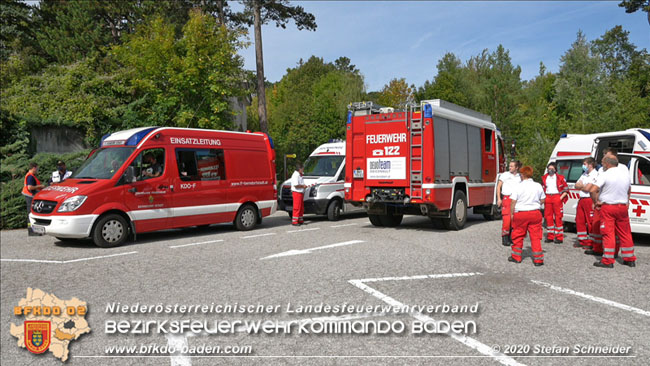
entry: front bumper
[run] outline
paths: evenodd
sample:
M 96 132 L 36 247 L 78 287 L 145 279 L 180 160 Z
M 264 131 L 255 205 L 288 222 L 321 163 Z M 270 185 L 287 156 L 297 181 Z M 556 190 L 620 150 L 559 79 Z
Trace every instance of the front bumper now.
M 330 201 L 327 199 L 305 199 L 304 202 L 304 213 L 307 214 L 325 215 L 327 212 L 327 208 Z M 293 209 L 293 201 L 278 200 L 279 210 L 285 211 L 291 213 Z
M 100 215 L 95 215 L 91 214 L 87 215 L 81 215 L 65 216 L 61 215 L 41 216 L 30 214 L 29 219 L 33 229 L 37 231 L 43 228 L 45 234 L 63 238 L 84 238 L 89 237 L 93 225 L 96 219 Z

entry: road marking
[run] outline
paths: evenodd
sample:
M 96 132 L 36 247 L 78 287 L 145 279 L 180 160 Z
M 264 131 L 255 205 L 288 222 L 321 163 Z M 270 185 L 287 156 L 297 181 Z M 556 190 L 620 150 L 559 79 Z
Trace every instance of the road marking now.
M 534 283 L 551 289 L 557 291 L 577 296 L 582 297 L 586 299 L 598 302 L 603 304 L 642 315 L 650 317 L 650 311 L 648 311 L 637 308 L 609 300 L 568 289 L 557 286 L 547 283 L 534 280 L 530 281 Z
M 487 356 L 491 357 L 502 364 L 506 365 L 515 366 L 523 365 L 507 355 L 497 352 L 490 347 L 468 336 L 450 332 L 444 334 Z M 378 299 L 385 302 L 391 306 L 401 308 L 406 305 L 385 294 L 365 284 L 363 280 L 350 280 L 349 283 Z M 405 277 L 388 277 L 383 279 L 379 278 L 375 279 L 368 279 L 368 282 L 375 282 L 384 280 L 388 281 L 394 278 L 398 280 L 436 278 L 446 278 L 465 277 L 477 275 L 482 275 L 479 273 L 455 273 L 451 274 L 431 275 Z M 434 319 L 419 312 L 415 312 L 410 315 L 419 320 L 425 322 L 436 322 Z
M 136 251 L 131 251 L 133 252 L 120 253 L 102 256 L 97 256 L 93 257 L 83 258 L 68 260 L 47 260 L 25 259 L 0 259 L 0 261 L 5 262 L 22 262 L 43 263 L 64 264 L 89 260 L 100 259 L 133 254 L 139 253 Z
M 174 249 L 178 248 L 192 246 L 205 244 L 218 242 L 222 242 L 225 241 L 220 239 L 218 240 L 206 241 L 202 242 L 185 244 L 172 246 L 170 246 L 168 247 Z
M 288 233 L 292 233 L 308 231 L 320 230 L 320 228 L 308 228 L 306 229 L 300 229 L 296 230 L 286 231 Z
M 335 225 L 329 226 L 332 228 L 344 227 L 349 226 L 354 226 L 359 224 L 355 223 L 351 223 L 349 224 Z
M 435 279 L 444 278 L 465 277 L 483 275 L 483 273 L 474 272 L 476 273 L 454 273 L 444 274 L 422 275 L 414 276 L 394 277 L 372 278 L 356 280 L 365 283 L 369 282 L 390 281 L 414 280 L 419 279 Z
M 260 237 L 275 235 L 277 234 L 275 233 L 267 233 L 263 234 L 261 234 L 246 236 L 240 238 L 245 239 Z
M 189 336 L 193 336 L 193 333 L 185 334 L 177 334 L 167 333 L 166 336 L 168 343 L 169 348 L 172 348 L 176 350 L 187 349 L 189 345 L 187 338 Z M 171 366 L 191 366 L 192 362 L 190 356 L 183 354 L 179 352 L 171 355 L 170 354 Z
M 359 243 L 363 243 L 365 241 L 356 240 L 349 241 L 318 247 L 301 250 L 291 250 L 284 252 L 268 256 L 260 259 L 261 260 L 289 256 L 305 254 L 309 254 L 314 251 L 319 250 L 327 249 L 337 247 L 350 245 Z

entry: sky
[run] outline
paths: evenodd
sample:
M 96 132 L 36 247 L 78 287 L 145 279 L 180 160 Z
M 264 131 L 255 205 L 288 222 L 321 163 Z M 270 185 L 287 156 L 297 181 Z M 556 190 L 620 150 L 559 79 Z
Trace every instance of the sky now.
M 463 62 L 486 49 L 493 52 L 500 43 L 509 50 L 513 64 L 521 67 L 521 76 L 525 81 L 534 78 L 539 72 L 540 60 L 550 72 L 558 72 L 561 57 L 576 39 L 577 32 L 581 30 L 590 41 L 600 37 L 608 30 L 617 25 L 630 32 L 629 40 L 639 48 L 650 49 L 650 26 L 645 12 L 639 11 L 630 15 L 617 5 L 620 1 L 301 1 L 295 2 L 316 17 L 317 31 L 297 30 L 294 23 L 288 24 L 286 29 L 276 28 L 274 24 L 265 25 L 262 29 L 265 75 L 267 81 L 278 82 L 289 68 L 295 67 L 301 58 L 306 60 L 313 55 L 323 58 L 327 62 L 332 62 L 340 56 L 347 56 L 364 75 L 367 91 L 378 91 L 393 78 L 405 78 L 407 82 L 418 87 L 435 76 L 437 62 L 446 52 L 454 52 Z M 252 27 L 249 31 L 251 46 L 240 52 L 245 60 L 245 68 L 255 71 L 255 52 Z

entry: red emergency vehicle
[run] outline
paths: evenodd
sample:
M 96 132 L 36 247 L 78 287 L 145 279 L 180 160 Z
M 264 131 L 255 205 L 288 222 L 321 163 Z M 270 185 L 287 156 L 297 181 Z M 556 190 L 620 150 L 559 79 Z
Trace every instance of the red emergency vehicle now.
M 364 205 L 374 226 L 398 226 L 404 214 L 424 215 L 442 222 L 447 229 L 459 230 L 466 224 L 468 207 L 490 219 L 497 217 L 495 189 L 498 173 L 505 171 L 505 159 L 502 139 L 499 132 L 489 116 L 438 99 L 425 101 L 404 111 L 381 108 L 370 102 L 351 103 L 346 127 L 347 141 L 345 197 L 351 204 Z
M 164 229 L 207 225 L 217 223 L 232 222 L 240 230 L 251 230 L 264 217 L 274 213 L 277 206 L 276 196 L 275 157 L 271 139 L 265 133 L 247 133 L 196 129 L 147 127 L 122 131 L 103 136 L 100 146 L 71 177 L 62 183 L 46 187 L 34 197 L 30 219 L 34 231 L 64 239 L 91 237 L 98 246 L 109 247 L 120 245 L 131 235 Z

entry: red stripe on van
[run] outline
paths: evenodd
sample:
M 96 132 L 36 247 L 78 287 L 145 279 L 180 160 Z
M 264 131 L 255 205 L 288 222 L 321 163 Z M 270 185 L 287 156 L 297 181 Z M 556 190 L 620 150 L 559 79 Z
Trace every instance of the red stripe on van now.
M 575 156 L 588 155 L 592 154 L 589 152 L 559 152 L 558 151 L 557 156 Z

